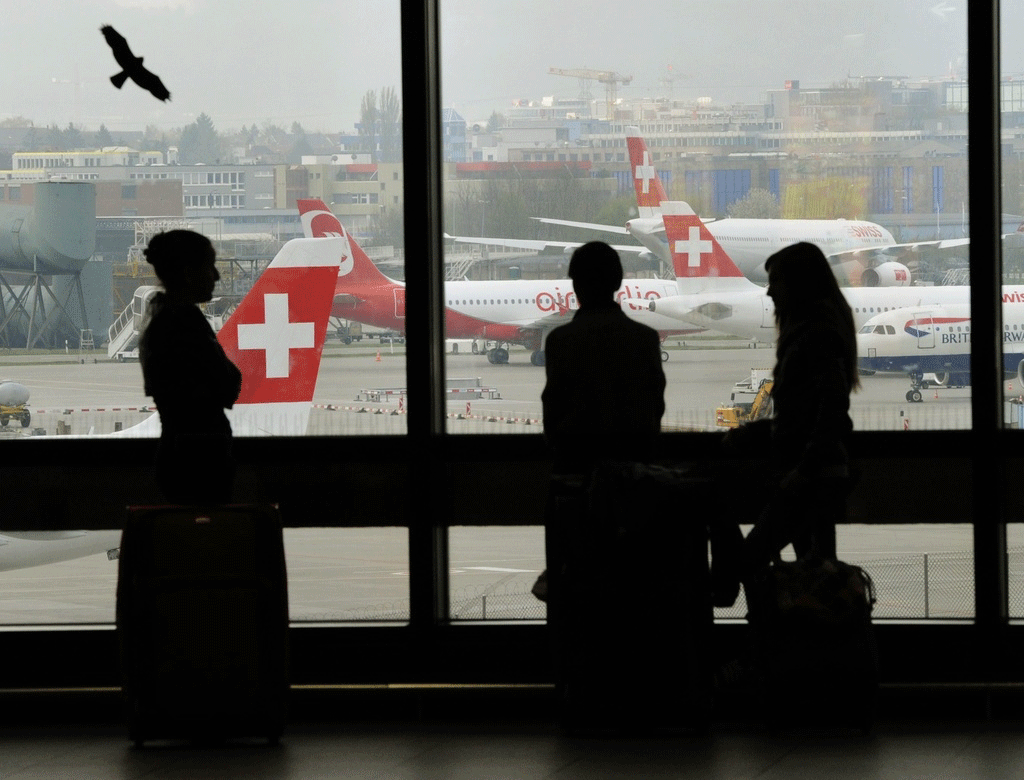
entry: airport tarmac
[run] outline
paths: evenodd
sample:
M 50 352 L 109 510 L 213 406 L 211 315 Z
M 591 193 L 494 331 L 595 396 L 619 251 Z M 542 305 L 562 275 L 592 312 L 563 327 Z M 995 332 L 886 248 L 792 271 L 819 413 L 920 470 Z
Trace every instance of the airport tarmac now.
M 28 430 L 18 430 L 15 422 L 3 434 L 29 434 L 33 428 L 56 434 L 58 421 L 63 421 L 68 433 L 111 433 L 119 423 L 125 429 L 149 414 L 151 401 L 143 393 L 139 364 L 105 361 L 79 363 L 77 355 L 0 355 L 0 379 L 10 378 L 30 389 L 33 420 Z M 402 392 L 406 385 L 404 348 L 400 345 L 355 344 L 347 346 L 331 341 L 325 349 L 309 427 L 312 435 L 404 434 L 409 401 Z M 508 365 L 491 365 L 483 354 L 449 354 L 446 367 L 450 384 L 447 425 L 450 433 L 540 432 L 544 370 L 530 365 L 528 351 L 514 347 Z M 750 375 L 751 369 L 770 368 L 775 360 L 771 348 L 746 348 L 739 341 L 690 339 L 668 342 L 665 428 L 676 430 L 715 430 L 715 407 L 729 401 L 734 384 Z M 892 430 L 961 429 L 971 426 L 970 388 L 930 388 L 921 404 L 905 401 L 909 379 L 896 375 L 864 377 L 861 390 L 852 397 L 852 416 L 857 430 Z M 1007 381 L 1007 398 L 1024 393 L 1016 380 Z M 470 391 L 474 385 L 486 391 L 480 398 Z
M 403 620 L 408 616 L 408 566 L 405 529 L 287 529 L 286 536 L 291 612 L 294 621 Z M 974 605 L 970 526 L 842 527 L 838 544 L 845 559 L 864 564 L 874 576 L 879 594 L 876 616 L 899 618 L 969 618 Z M 0 378 L 16 379 L 30 389 L 33 421 L 27 430 L 8 428 L 3 446 L 18 446 L 12 439 L 40 428 L 52 435 L 61 421 L 71 433 L 111 432 L 118 422 L 126 429 L 149 414 L 138 363 L 80 362 L 77 355 L 4 355 L 0 355 Z M 454 528 L 451 532 L 450 593 L 452 616 L 459 619 L 543 619 L 545 609 L 528 591 L 544 565 L 542 528 Z M 399 392 L 405 387 L 405 361 L 401 346 L 342 345 L 331 342 L 325 350 L 310 426 L 311 434 L 404 434 L 408 400 Z M 448 400 L 448 430 L 453 433 L 541 432 L 543 370 L 530 365 L 527 351 L 515 348 L 507 365 L 491 365 L 483 355 L 460 354 L 447 357 L 447 377 L 464 380 Z M 116 565 L 102 555 L 0 574 L 0 625 L 52 623 L 109 623 L 113 618 Z M 714 430 L 714 407 L 728 400 L 734 383 L 748 376 L 751 368 L 769 368 L 775 360 L 772 350 L 697 340 L 668 346 L 665 428 Z M 904 401 L 909 382 L 900 376 L 864 377 L 862 390 L 853 397 L 853 415 L 858 429 L 964 428 L 970 425 L 970 389 L 944 389 L 927 393 L 923 404 Z M 1011 560 L 1015 615 L 1024 616 L 1024 537 L 1013 530 Z M 720 615 L 742 617 L 742 604 Z M 1007 389 L 1010 395 L 1022 392 L 1014 380 Z M 469 397 L 478 386 L 490 397 Z

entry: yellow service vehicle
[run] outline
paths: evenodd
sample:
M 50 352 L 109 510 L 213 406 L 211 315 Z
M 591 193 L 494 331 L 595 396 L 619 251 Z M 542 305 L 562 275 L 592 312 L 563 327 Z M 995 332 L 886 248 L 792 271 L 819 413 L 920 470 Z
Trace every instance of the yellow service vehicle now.
M 719 406 L 716 410 L 716 426 L 735 428 L 747 422 L 770 416 L 772 412 L 772 403 L 771 394 L 774 383 L 771 369 L 752 369 L 750 377 L 734 385 L 730 404 Z
M 22 384 L 9 380 L 0 380 L 0 426 L 6 427 L 12 419 L 20 421 L 22 427 L 28 427 L 31 422 L 31 414 L 27 406 L 29 398 L 29 391 Z

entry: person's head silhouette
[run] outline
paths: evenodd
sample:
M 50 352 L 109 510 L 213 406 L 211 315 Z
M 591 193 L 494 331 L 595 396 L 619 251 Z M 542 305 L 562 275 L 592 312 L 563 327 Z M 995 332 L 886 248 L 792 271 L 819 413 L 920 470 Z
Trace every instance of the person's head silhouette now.
M 157 234 L 150 241 L 144 253 L 147 260 L 153 267 L 169 298 L 185 303 L 202 303 L 211 299 L 215 285 L 220 277 L 215 265 L 216 253 L 209 239 L 205 236 L 194 231 L 177 229 Z
M 615 292 L 622 285 L 623 273 L 621 262 L 617 253 L 612 247 L 603 242 L 590 242 L 576 249 L 569 263 L 568 275 L 573 282 L 574 291 L 581 307 L 611 301 Z
M 807 242 L 800 242 L 783 248 L 769 257 L 765 264 L 768 275 L 767 295 L 773 300 L 777 320 L 781 323 L 809 311 L 814 311 L 824 301 L 829 301 L 841 309 L 847 306 L 830 265 L 819 247 Z

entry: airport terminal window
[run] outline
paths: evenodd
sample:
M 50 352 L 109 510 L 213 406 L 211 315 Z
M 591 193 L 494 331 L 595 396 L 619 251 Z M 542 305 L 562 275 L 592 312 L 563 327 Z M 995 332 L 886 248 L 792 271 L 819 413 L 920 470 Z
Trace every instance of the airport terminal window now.
M 486 526 L 462 527 L 449 528 L 449 594 L 450 616 L 452 620 L 542 620 L 546 618 L 546 605 L 532 595 L 531 588 L 545 567 L 544 532 L 543 526 L 490 527 Z
M 843 560 L 864 568 L 872 578 L 876 600 L 872 615 L 875 620 L 968 620 L 975 616 L 975 597 L 973 577 L 974 560 L 972 530 L 969 524 L 860 525 L 850 524 L 837 528 L 837 545 Z M 1015 567 L 1011 551 L 1011 594 L 1017 594 L 1017 616 L 1024 617 L 1024 559 Z M 743 591 L 733 607 L 715 609 L 716 618 L 745 619 L 747 608 Z M 794 557 L 789 547 L 782 555 L 787 559 Z
M 464 139 L 446 135 L 444 189 L 445 232 L 460 239 L 447 245 L 448 307 L 448 377 L 477 386 L 470 403 L 462 386 L 448 408 L 449 432 L 528 432 L 539 412 L 538 379 L 527 366 L 542 363 L 545 332 L 575 310 L 564 276 L 572 243 L 601 237 L 621 247 L 627 281 L 646 300 L 676 295 L 674 260 L 658 221 L 645 226 L 637 198 L 648 192 L 647 166 L 662 184 L 667 198 L 688 201 L 739 268 L 763 284 L 756 267 L 784 241 L 813 240 L 828 250 L 860 326 L 898 308 L 917 306 L 924 312 L 910 333 L 906 318 L 889 317 L 896 338 L 865 346 L 863 389 L 852 399 L 857 430 L 964 429 L 972 425 L 968 337 L 952 338 L 936 329 L 969 303 L 966 109 L 949 101 L 950 87 L 966 82 L 966 12 L 963 8 L 928 14 L 902 7 L 891 25 L 865 27 L 863 20 L 892 8 L 874 0 L 844 6 L 837 19 L 831 7 L 802 4 L 799 23 L 777 3 L 727 4 L 742 11 L 752 34 L 667 23 L 645 32 L 645 49 L 666 46 L 661 67 L 622 56 L 613 28 L 575 18 L 574 62 L 606 63 L 600 69 L 548 64 L 564 21 L 559 6 L 536 7 L 536 34 L 527 38 L 497 31 L 503 17 L 511 30 L 522 9 L 498 11 L 461 0 L 440 2 L 445 121 L 466 126 Z M 760 309 L 744 316 L 736 299 L 713 293 L 668 315 L 630 304 L 628 313 L 662 332 L 669 383 L 665 427 L 672 430 L 716 430 L 716 406 L 741 396 L 753 370 L 771 367 L 774 327 Z M 651 151 L 646 159 L 567 165 L 571 154 L 597 146 L 624 146 L 628 128 L 635 126 Z M 659 0 L 648 0 L 632 8 L 638 18 L 674 20 L 679 10 Z M 672 64 L 681 38 L 699 65 L 680 77 Z M 525 294 L 526 304 L 497 304 L 484 294 L 498 287 Z M 681 138 L 700 144 L 687 157 L 667 158 L 660 150 Z M 485 303 L 474 309 L 461 309 L 453 286 L 478 293 Z M 527 155 L 538 160 L 538 147 L 564 159 L 563 164 L 519 163 Z M 934 47 L 908 46 L 905 33 L 925 30 Z M 770 218 L 732 231 L 729 216 Z M 922 145 L 943 150 L 941 162 L 919 154 Z M 518 62 L 516 69 L 480 67 L 480 62 Z M 761 147 L 777 143 L 782 156 L 763 157 Z M 703 305 L 718 304 L 713 318 L 699 316 Z M 864 31 L 821 36 L 821 29 Z M 1012 394 L 1022 392 L 1017 378 L 1009 377 Z M 489 96 L 521 94 L 515 101 Z M 880 52 L 899 52 L 896 62 Z
M 511 34 L 524 14 L 457 0 L 441 1 L 445 104 L 444 230 L 459 237 L 549 242 L 541 254 L 510 246 L 449 243 L 447 270 L 480 300 L 498 297 L 487 285 L 543 284 L 508 299 L 536 302 L 539 291 L 552 296 L 560 313 L 572 310 L 572 300 L 552 283 L 564 279 L 566 255 L 561 244 L 583 240 L 578 227 L 533 220 L 537 217 L 615 226 L 638 216 L 632 167 L 626 154 L 592 166 L 555 162 L 568 146 L 624 146 L 623 133 L 635 123 L 649 139 L 668 120 L 688 132 L 687 156 L 661 159 L 656 172 L 670 198 L 688 200 L 698 213 L 722 223 L 738 203 L 758 217 L 752 190 L 765 188 L 780 217 L 863 219 L 885 228 L 897 243 L 948 240 L 896 259 L 929 292 L 969 281 L 968 245 L 955 241 L 970 234 L 966 155 L 966 9 L 925 10 L 867 1 L 836 8 L 802 3 L 800 21 L 776 3 L 731 4 L 751 26 L 751 35 L 680 23 L 678 5 L 648 0 L 632 10 L 639 17 L 675 21 L 650 27 L 650 45 L 672 44 L 670 60 L 685 42 L 696 63 L 668 84 L 659 72 L 640 73 L 640 59 L 622 56 L 621 37 L 603 39 L 598 23 L 566 42 L 565 27 L 587 24 L 542 4 L 531 10 L 532 35 Z M 169 131 L 191 127 L 202 111 L 219 134 L 248 131 L 246 143 L 220 146 L 263 155 L 271 138 L 292 140 L 283 155 L 345 127 L 357 165 L 384 165 L 384 134 L 364 153 L 359 102 L 373 89 L 378 103 L 388 87 L 400 88 L 397 5 L 339 2 L 324 6 L 349 26 L 363 13 L 365 25 L 394 32 L 384 41 L 392 56 L 357 58 L 314 79 L 318 92 L 304 92 L 308 71 L 290 79 L 276 109 L 259 114 L 196 104 L 190 118 L 154 118 L 168 165 L 187 165 L 188 145 Z M 449 316 L 447 431 L 478 433 L 537 432 L 543 371 L 532 363 L 539 318 L 514 312 L 483 312 L 476 306 Z M 317 385 L 309 426 L 312 433 L 404 433 L 405 371 L 403 332 L 346 318 L 335 320 L 323 363 L 329 373 L 346 375 L 339 385 Z M 41 427 L 65 423 L 80 431 L 131 427 L 144 403 L 133 364 L 93 364 L 83 328 L 74 328 L 54 349 L 61 382 L 97 370 L 102 379 L 70 400 L 41 361 L 18 362 L 6 350 L 0 361 L 3 375 L 27 376 Z M 769 346 L 749 350 L 746 334 L 685 333 L 666 338 L 670 387 L 666 426 L 678 431 L 715 430 L 715 406 L 740 391 L 736 384 L 773 361 Z M 922 401 L 909 399 L 910 379 L 899 375 L 866 377 L 856 424 L 859 430 L 950 429 L 971 427 L 972 391 L 957 385 L 953 366 L 920 388 Z M 172 82 L 173 68 L 158 68 L 163 40 L 194 40 L 189 31 L 255 25 L 250 40 L 258 40 L 269 19 L 259 13 L 242 18 L 216 6 L 194 14 L 172 8 L 124 9 L 111 2 L 109 10 L 148 65 Z M 137 117 L 179 111 L 186 95 L 206 87 L 208 68 L 174 83 L 175 102 L 163 105 L 130 84 L 119 93 L 108 86 L 109 51 L 96 54 L 97 77 L 82 96 L 83 118 L 69 114 L 56 127 L 90 131 L 88 116 L 104 114 L 103 100 L 129 100 Z M 403 256 L 402 218 L 351 203 L 352 236 L 377 235 L 384 258 Z M 282 181 L 252 197 L 291 213 L 296 195 L 295 167 L 322 164 L 299 157 L 246 177 L 246 185 Z M 657 244 L 645 253 L 624 253 L 630 283 L 672 282 L 674 269 Z M 65 93 L 81 89 L 57 79 L 42 108 L 14 89 L 11 113 L 31 119 L 57 105 L 76 111 Z M 887 255 L 867 251 L 875 265 L 845 265 L 851 284 L 873 269 L 895 297 L 902 269 L 877 262 Z M 734 123 L 751 124 L 765 147 L 719 146 Z M 1005 158 L 1002 178 L 1005 213 L 1017 213 L 1021 187 Z M 621 77 L 611 84 L 580 74 L 579 62 L 599 63 Z M 283 4 L 267 4 L 278 13 L 281 38 L 296 25 Z M 393 159 L 421 151 L 417 140 L 389 149 Z M 470 164 L 476 149 L 499 150 L 494 162 Z M 1012 41 L 1021 22 L 1012 8 L 1002 21 Z M 225 40 L 219 38 L 203 48 L 205 61 L 216 60 Z M 343 105 L 352 118 L 328 120 L 325 105 Z M 251 100 L 249 85 L 259 73 L 239 74 L 239 92 Z M 513 330 L 481 329 L 479 321 L 492 316 Z M 872 176 L 875 169 L 901 166 L 900 177 Z M 274 67 L 289 60 L 287 49 L 275 43 Z M 659 93 L 666 99 L 638 106 L 635 97 Z M 758 62 L 756 78 L 742 74 L 742 62 Z M 930 44 L 927 48 L 908 45 L 907 30 Z M 875 202 L 898 204 L 879 216 L 869 206 Z M 758 157 L 763 147 L 788 155 L 783 159 Z M 1008 399 L 1022 392 L 1014 378 L 1005 385 Z M 395 317 L 404 305 L 404 290 L 391 301 Z M 1017 272 L 1007 249 L 1007 285 Z M 308 25 L 296 52 L 310 50 Z M 94 412 L 117 404 L 121 417 Z M 159 25 L 131 18 L 158 13 Z M 102 350 L 97 318 L 92 351 Z M 616 244 L 634 240 L 629 235 L 607 234 Z M 921 95 L 923 104 L 898 102 L 907 95 Z M 336 426 L 344 411 L 356 428 Z M 401 277 L 401 259 L 384 273 Z M 887 18 L 887 25 L 863 26 L 870 18 Z M 559 136 L 550 126 L 555 122 L 573 131 Z M 518 67 L 483 68 L 481 63 L 511 63 Z M 735 246 L 760 246 L 761 242 L 737 239 Z M 207 199 L 208 195 L 184 191 L 184 198 Z M 916 151 L 896 150 L 910 138 Z M 367 348 L 367 334 L 385 331 Z M 696 330 L 688 321 L 669 330 Z M 552 64 L 574 74 L 550 74 Z M 536 162 L 521 163 L 527 148 Z M 309 71 L 309 57 L 294 56 Z M 93 50 L 72 40 L 73 50 Z M 472 320 L 468 332 L 454 325 Z M 482 132 L 467 129 L 481 119 Z
M 406 622 L 409 618 L 409 572 L 407 532 L 404 528 L 351 528 L 313 529 L 285 528 L 285 552 L 288 575 L 289 615 L 293 624 L 356 622 Z M 100 553 L 71 560 L 0 572 L 0 626 L 108 624 L 114 621 L 117 562 Z M 7 546 L 13 550 L 19 539 L 7 540 Z M 117 538 L 112 538 L 110 544 L 116 546 Z
M 5 71 L 0 168 L 24 165 L 16 152 L 49 152 L 34 181 L 23 170 L 0 212 L 4 235 L 22 233 L 0 247 L 0 445 L 15 450 L 23 437 L 125 433 L 153 414 L 137 359 L 137 320 L 130 308 L 137 290 L 155 282 L 140 252 L 151 234 L 185 226 L 210 236 L 218 252 L 221 280 L 207 314 L 218 329 L 287 240 L 302 235 L 296 200 L 318 196 L 330 204 L 336 169 L 358 169 L 370 180 L 402 165 L 400 3 L 344 0 L 316 4 L 317 25 L 288 5 L 270 0 L 245 15 L 228 6 L 102 2 L 69 13 L 56 28 L 44 7 L 24 6 L 9 20 L 46 35 L 21 41 L 19 69 Z M 332 436 L 406 434 L 406 382 L 403 295 L 399 280 L 373 318 L 333 309 L 307 415 L 281 417 L 280 433 Z M 388 529 L 288 530 L 299 541 L 300 556 L 290 562 L 295 620 L 408 619 L 407 530 Z M 76 560 L 0 572 L 6 596 L 0 602 L 0 624 L 110 622 L 117 566 L 101 551 Z M 362 193 L 364 205 L 334 207 L 351 240 L 365 250 L 365 273 L 404 279 L 404 242 L 401 209 L 385 214 L 372 194 Z M 170 91 L 173 99 L 164 103 L 130 80 L 118 90 L 108 80 L 119 69 L 95 19 L 115 27 Z M 339 29 L 373 29 L 372 56 L 353 54 L 342 63 L 308 56 L 310 51 L 333 52 Z M 126 155 L 83 155 L 63 160 L 65 150 L 96 150 L 128 146 L 167 172 L 157 175 L 123 164 Z M 323 176 L 316 191 L 298 186 L 291 172 L 303 165 Z M 63 179 L 86 160 L 99 177 L 88 185 Z M 248 211 L 245 224 L 230 220 L 228 210 L 255 200 L 267 207 Z M 273 29 L 272 56 L 252 57 L 252 41 L 264 41 Z M 4 555 L 40 541 L 21 537 L 0 542 Z M 56 49 L 77 52 L 75 61 L 36 56 Z M 58 242 L 29 235 L 31 229 L 61 231 Z M 31 294 L 34 266 L 42 270 L 40 295 Z M 125 311 L 128 333 L 108 331 Z M 358 565 L 348 560 L 354 539 L 363 550 Z M 47 90 L 32 89 L 45 69 Z
M 137 290 L 157 282 L 140 253 L 153 233 L 183 225 L 208 235 L 217 247 L 221 280 L 206 314 L 218 329 L 287 240 L 299 236 L 298 199 L 331 198 L 337 170 L 357 169 L 370 186 L 402 164 L 400 3 L 345 0 L 317 4 L 319 24 L 308 27 L 288 4 L 266 0 L 260 13 L 237 15 L 228 7 L 101 2 L 62 20 L 56 39 L 26 40 L 18 77 L 7 91 L 0 168 L 25 162 L 18 154 L 36 154 L 42 167 L 36 180 L 21 183 L 23 205 L 0 205 L 0 220 L 31 218 L 0 260 L 0 347 L 0 377 L 21 383 L 29 393 L 30 425 L 0 425 L 0 440 L 36 435 L 107 433 L 132 429 L 153 403 L 143 392 L 137 357 L 138 330 L 145 314 L 126 312 Z M 343 252 L 360 266 L 356 274 L 343 276 L 324 328 L 326 338 L 307 417 L 284 420 L 273 429 L 293 435 L 405 434 L 406 395 L 403 292 L 404 246 L 402 215 L 375 207 L 377 192 L 360 192 L 356 203 L 333 208 L 352 241 L 366 252 Z M 108 80 L 118 65 L 92 17 L 105 17 L 162 80 L 173 98 L 163 102 L 130 80 L 119 91 Z M 375 29 L 372 57 L 353 54 L 343 65 L 311 61 L 307 52 L 334 49 L 328 29 Z M 53 69 L 30 52 L 52 51 L 53 46 L 82 54 L 78 64 L 62 61 L 43 94 L 27 89 L 37 68 Z M 94 187 L 64 180 L 68 168 L 87 163 L 104 174 Z M 27 29 L 54 30 L 44 8 L 23 7 L 17 13 Z M 164 187 L 139 170 L 140 158 L 165 168 L 182 186 Z M 246 43 L 265 39 L 268 28 L 276 32 L 273 57 L 252 57 Z M 249 202 L 266 207 L 250 211 L 252 222 L 228 224 L 228 212 Z M 34 265 L 42 271 L 40 294 L 25 294 Z M 372 298 L 359 290 L 386 277 L 388 287 Z M 58 241 L 28 233 L 58 225 L 63 234 Z M 252 379 L 265 368 L 261 352 L 252 348 Z M 295 176 L 296 169 L 321 178 L 315 190 Z M 317 350 L 297 343 L 288 352 L 292 370 L 298 349 Z M 207 68 L 187 67 L 193 53 Z M 216 194 L 225 184 L 242 195 Z M 261 403 L 295 401 L 284 396 Z M 112 223 L 111 216 L 132 217 Z

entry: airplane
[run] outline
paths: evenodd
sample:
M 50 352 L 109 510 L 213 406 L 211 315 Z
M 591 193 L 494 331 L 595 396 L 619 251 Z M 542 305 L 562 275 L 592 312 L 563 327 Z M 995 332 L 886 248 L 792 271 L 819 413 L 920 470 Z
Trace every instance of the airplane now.
M 487 351 L 487 359 L 494 364 L 508 363 L 509 354 L 506 344 L 519 344 L 532 350 L 531 363 L 536 366 L 544 365 L 543 343 L 547 333 L 555 327 L 568 321 L 578 306 L 570 279 L 539 280 L 449 281 L 445 283 L 446 310 L 446 337 L 479 339 L 495 341 L 497 345 Z M 391 330 L 405 332 L 405 285 L 382 274 L 321 199 L 299 199 L 298 204 L 305 236 L 340 236 L 347 247 L 339 273 L 332 312 L 333 316 Z M 677 293 L 674 282 L 660 279 L 627 279 L 617 291 L 616 298 L 627 315 L 658 330 L 663 341 L 666 336 L 697 332 L 701 329 L 683 325 L 677 320 L 652 314 L 645 305 L 648 301 Z M 662 360 L 668 360 L 668 353 L 662 350 Z
M 759 342 L 774 343 L 776 336 L 773 305 L 764 288 L 746 279 L 689 204 L 680 201 L 663 203 L 663 215 L 677 279 L 678 295 L 649 302 L 647 306 L 658 313 L 696 325 Z M 852 310 L 856 329 L 861 327 L 872 317 L 891 310 L 926 306 L 963 305 L 969 303 L 970 290 L 969 286 L 918 286 L 914 287 L 842 287 L 842 291 Z M 1003 305 L 1014 317 L 1024 303 L 1024 286 L 1003 286 Z
M 817 244 L 831 262 L 841 285 L 880 286 L 909 286 L 912 274 L 907 266 L 889 256 L 888 252 L 915 251 L 926 245 L 949 247 L 966 243 L 966 239 L 898 244 L 890 232 L 876 223 L 860 220 L 726 218 L 718 220 L 704 220 L 710 231 L 723 246 L 746 277 L 758 283 L 767 283 L 764 263 L 769 256 L 788 244 L 806 241 Z M 633 236 L 642 246 L 615 246 L 622 253 L 639 253 L 641 258 L 649 261 L 656 258 L 668 265 L 672 262 L 661 214 L 661 204 L 669 199 L 638 127 L 632 126 L 625 129 L 639 216 L 627 221 L 626 227 L 540 217 L 534 218 L 543 223 Z M 503 246 L 536 250 L 554 247 L 569 251 L 581 242 L 463 237 L 448 237 L 458 242 Z M 875 255 L 869 268 L 866 264 L 867 255 Z
M 925 374 L 933 374 L 932 383 L 941 387 L 962 387 L 971 385 L 970 360 L 971 330 L 970 306 L 962 304 L 922 308 L 901 309 L 876 315 L 862 325 L 857 334 L 859 367 L 864 371 L 906 373 L 911 379 L 911 389 L 907 391 L 906 400 L 910 402 L 922 402 L 921 388 L 925 386 Z M 1015 376 L 1024 385 L 1024 317 L 1019 309 L 1004 304 L 1003 339 L 1003 372 L 1008 377 Z
M 228 415 L 235 436 L 302 435 L 306 433 L 343 248 L 341 239 L 292 239 L 282 248 L 217 334 L 218 341 L 243 374 L 240 396 Z M 0 531 L 0 571 L 24 568 L 105 552 L 114 559 L 120 542 L 120 531 L 80 531 L 44 532 Z M 123 431 L 106 434 L 101 438 L 136 438 L 160 436 L 159 414 L 155 413 L 138 424 Z M 32 440 L 51 438 L 87 438 L 83 436 L 30 436 Z

